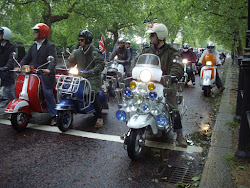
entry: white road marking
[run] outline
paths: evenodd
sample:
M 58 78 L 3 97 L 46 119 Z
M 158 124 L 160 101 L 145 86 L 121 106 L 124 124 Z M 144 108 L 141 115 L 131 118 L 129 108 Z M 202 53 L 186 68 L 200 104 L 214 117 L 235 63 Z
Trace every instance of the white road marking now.
M 122 143 L 125 141 L 121 140 L 120 136 L 110 135 L 95 133 L 77 130 L 69 129 L 69 130 L 65 132 L 61 132 L 58 128 L 59 127 L 45 125 L 41 125 L 29 123 L 27 127 L 33 129 L 45 131 L 58 133 L 88 138 L 97 139 L 102 140 L 115 142 Z M 178 151 L 182 151 L 190 153 L 196 152 L 197 153 L 201 153 L 202 151 L 202 147 L 193 146 L 189 146 L 186 148 L 179 147 L 169 143 L 165 143 L 153 141 L 146 140 L 145 144 L 148 148 L 149 147 L 161 149 L 166 149 Z M 8 120 L 0 119 L 0 124 L 2 124 L 11 125 L 11 124 L 10 120 Z

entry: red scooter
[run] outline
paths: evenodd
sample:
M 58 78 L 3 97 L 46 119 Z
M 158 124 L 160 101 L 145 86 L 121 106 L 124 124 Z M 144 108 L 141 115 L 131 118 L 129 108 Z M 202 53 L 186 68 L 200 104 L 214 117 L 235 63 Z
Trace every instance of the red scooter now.
M 17 61 L 13 53 L 13 58 L 19 66 L 20 68 L 19 74 L 16 79 L 15 92 L 16 98 L 10 102 L 6 108 L 5 112 L 10 114 L 11 125 L 14 129 L 18 131 L 22 131 L 26 128 L 30 118 L 31 118 L 33 112 L 38 112 L 43 113 L 48 112 L 45 98 L 43 94 L 42 86 L 41 81 L 37 74 L 41 74 L 43 70 L 41 67 L 48 64 L 54 60 L 55 57 L 49 56 L 46 63 L 42 65 L 35 69 L 28 65 L 21 66 Z M 56 98 L 57 92 L 55 89 L 54 92 L 55 100 Z

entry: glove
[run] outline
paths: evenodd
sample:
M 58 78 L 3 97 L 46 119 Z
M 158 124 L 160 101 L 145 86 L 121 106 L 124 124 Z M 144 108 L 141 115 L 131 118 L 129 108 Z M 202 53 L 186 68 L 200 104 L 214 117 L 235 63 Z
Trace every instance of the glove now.
M 86 74 L 90 75 L 94 75 L 95 74 L 95 70 L 92 69 L 86 72 L 88 73 Z
M 117 60 L 118 64 L 124 64 L 125 62 L 125 60 Z
M 37 69 L 37 74 L 43 74 L 43 69 L 39 69 L 38 71 Z
M 8 70 L 8 67 L 0 67 L 0 71 L 3 71 L 1 72 L 6 71 Z

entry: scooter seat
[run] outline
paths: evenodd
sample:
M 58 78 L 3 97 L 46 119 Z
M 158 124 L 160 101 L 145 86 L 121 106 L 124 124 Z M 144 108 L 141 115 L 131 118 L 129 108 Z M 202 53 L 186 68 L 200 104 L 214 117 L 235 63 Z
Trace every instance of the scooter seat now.
M 107 70 L 107 75 L 112 76 L 116 75 L 117 73 L 117 69 L 113 68 L 111 68 Z

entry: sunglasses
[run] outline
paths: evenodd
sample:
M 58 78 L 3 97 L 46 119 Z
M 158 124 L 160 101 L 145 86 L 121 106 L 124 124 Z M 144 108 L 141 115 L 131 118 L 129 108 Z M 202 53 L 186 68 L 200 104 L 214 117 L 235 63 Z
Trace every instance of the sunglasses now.
M 39 33 L 41 31 L 37 30 L 34 30 L 34 33 Z
M 86 39 L 78 39 L 79 42 L 82 42 Z
M 152 33 L 151 32 L 150 37 L 152 37 L 156 36 L 156 33 Z

